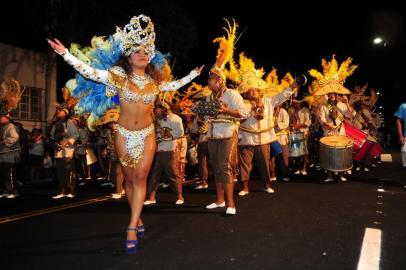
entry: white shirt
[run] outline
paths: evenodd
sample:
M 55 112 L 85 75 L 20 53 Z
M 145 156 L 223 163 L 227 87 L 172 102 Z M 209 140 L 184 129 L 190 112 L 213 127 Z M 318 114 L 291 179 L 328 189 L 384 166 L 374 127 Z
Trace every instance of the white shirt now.
M 253 111 L 251 114 L 241 125 L 242 128 L 239 129 L 239 141 L 238 145 L 261 145 L 270 143 L 273 141 L 277 140 L 274 128 L 274 122 L 273 118 L 274 108 L 284 102 L 293 94 L 293 90 L 289 87 L 280 93 L 274 96 L 270 97 L 263 97 L 262 99 L 264 106 L 264 119 L 260 120 L 255 119 Z M 265 130 L 260 133 L 255 133 L 244 131 L 244 128 L 260 131 Z
M 206 117 L 208 124 L 208 139 L 224 139 L 233 137 L 233 135 L 238 129 L 239 124 L 237 119 L 233 119 L 229 116 L 221 114 L 219 114 L 215 119 L 213 118 Z M 238 110 L 243 119 L 249 116 L 251 108 L 251 105 L 245 104 L 243 99 L 241 95 L 235 90 L 230 89 L 226 89 L 224 93 L 219 99 L 229 108 L 234 110 Z M 206 101 L 210 101 L 211 96 L 206 97 Z
M 343 102 L 338 102 L 337 104 L 338 112 L 338 116 L 336 119 L 335 124 L 331 116 L 329 108 L 329 104 L 327 103 L 322 106 L 320 112 L 320 122 L 322 125 L 324 136 L 335 135 L 346 135 L 344 125 L 342 125 L 343 121 L 344 121 L 344 117 L 351 118 L 354 116 L 350 113 L 346 104 L 342 103 Z M 325 125 L 326 124 L 330 124 L 335 125 L 340 127 L 339 129 L 333 130 L 328 129 Z
M 164 139 L 166 138 L 161 138 L 161 135 L 158 127 L 156 127 L 157 131 L 157 139 L 158 141 L 157 152 L 172 152 L 176 150 L 179 144 L 177 143 L 177 139 L 182 136 L 184 135 L 183 123 L 181 118 L 177 115 L 170 112 L 167 116 L 166 119 L 162 119 L 158 120 L 161 127 L 162 128 L 167 128 L 169 129 L 172 136 L 172 138 Z
M 290 121 L 288 112 L 283 108 L 282 107 L 279 111 L 279 113 L 276 122 L 277 127 L 276 131 L 278 132 L 278 131 L 287 129 L 289 127 Z
M 298 123 L 296 124 L 304 124 L 308 127 L 303 128 L 299 128 L 298 130 L 304 133 L 305 136 L 307 136 L 309 132 L 309 130 L 311 123 L 311 118 L 309 109 L 305 107 L 302 107 L 297 113 Z M 291 123 L 294 124 L 296 123 Z M 293 113 L 295 113 L 294 111 Z

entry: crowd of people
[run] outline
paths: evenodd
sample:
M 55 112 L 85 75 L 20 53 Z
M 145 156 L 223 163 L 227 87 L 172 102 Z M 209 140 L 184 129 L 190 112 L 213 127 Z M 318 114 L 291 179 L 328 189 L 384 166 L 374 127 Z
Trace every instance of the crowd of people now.
M 238 62 L 233 59 L 237 24 L 228 22 L 227 35 L 214 40 L 219 46 L 216 62 L 208 73 L 207 87 L 193 83 L 186 91 L 177 91 L 200 75 L 203 67 L 197 68 L 181 79 L 174 81 L 167 61 L 161 53 L 154 48 L 155 34 L 152 22 L 148 16 L 134 16 L 129 24 L 108 39 L 94 38 L 92 46 L 81 51 L 76 45 L 69 51 L 58 39 L 48 40 L 49 45 L 78 71 L 78 77 L 66 86 L 65 102 L 57 108 L 54 118 L 46 130 L 34 129 L 29 135 L 17 127 L 9 113 L 13 106 L 9 106 L 1 111 L 0 163 L 4 190 L 2 197 L 13 198 L 18 195 L 15 176 L 17 166 L 29 166 L 29 170 L 17 170 L 22 174 L 29 171 L 29 180 L 34 182 L 42 178 L 55 178 L 60 186 L 53 199 L 76 198 L 77 186 L 100 176 L 116 188 L 111 198 L 119 199 L 125 194 L 131 209 L 130 221 L 127 230 L 126 250 L 129 254 L 137 252 L 138 240 L 146 231 L 140 216 L 143 206 L 158 203 L 158 186 L 163 183 L 171 187 L 175 195 L 174 205 L 183 205 L 187 199 L 182 189 L 186 179 L 196 178 L 196 190 L 207 189 L 212 177 L 216 192 L 216 201 L 207 204 L 206 209 L 225 208 L 226 215 L 235 215 L 237 211 L 234 199 L 234 183 L 241 181 L 240 197 L 250 194 L 250 181 L 254 167 L 266 193 L 275 193 L 274 180 L 289 181 L 296 175 L 307 175 L 308 169 L 313 167 L 326 175 L 325 182 L 334 181 L 336 175 L 340 181 L 346 181 L 355 163 L 355 170 L 369 171 L 380 160 L 382 138 L 380 130 L 383 118 L 373 110 L 378 96 L 372 89 L 368 91 L 367 86 L 354 88 L 352 92 L 343 86 L 346 79 L 357 68 L 348 57 L 340 66 L 334 56 L 330 61 L 322 59 L 322 72 L 312 68 L 309 73 L 314 79 L 310 84 L 308 97 L 301 93 L 307 80 L 306 76 L 292 77 L 288 72 L 282 79 L 278 79 L 277 69 L 273 69 L 264 80 L 265 70 L 255 67 L 254 61 L 240 52 Z

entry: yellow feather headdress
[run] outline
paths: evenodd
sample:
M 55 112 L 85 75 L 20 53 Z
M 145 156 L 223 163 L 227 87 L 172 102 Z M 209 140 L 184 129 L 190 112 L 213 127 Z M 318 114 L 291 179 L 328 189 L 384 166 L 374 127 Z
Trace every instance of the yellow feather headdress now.
M 326 59 L 322 59 L 321 63 L 322 67 L 322 72 L 317 71 L 319 70 L 313 69 L 309 70 L 310 75 L 315 78 L 316 83 L 312 83 L 312 90 L 314 95 L 323 95 L 334 92 L 341 94 L 350 94 L 350 91 L 343 86 L 345 81 L 355 70 L 359 66 L 351 64 L 353 60 L 350 56 L 344 61 L 343 61 L 339 67 L 337 60 L 335 59 L 335 55 L 333 55 L 331 60 L 329 63 Z
M 269 72 L 266 78 L 266 81 L 269 86 L 268 90 L 266 94 L 268 96 L 273 96 L 277 94 L 289 86 L 294 82 L 294 79 L 290 72 L 287 72 L 284 77 L 280 80 L 278 78 L 277 68 L 273 68 L 271 72 Z
M 227 27 L 221 28 L 226 32 L 227 36 L 218 37 L 213 40 L 213 43 L 218 43 L 219 47 L 217 51 L 216 60 L 215 64 L 210 71 L 210 73 L 213 73 L 225 80 L 226 78 L 225 74 L 224 74 L 223 70 L 226 64 L 232 59 L 234 52 L 234 47 L 236 36 L 237 29 L 238 25 L 233 18 L 232 23 L 226 19 Z
M 265 91 L 268 87 L 267 83 L 262 78 L 265 73 L 263 68 L 257 69 L 253 60 L 249 58 L 243 52 L 239 54 L 239 60 L 238 65 L 232 58 L 229 64 L 229 68 L 224 70 L 226 77 L 237 85 L 237 89 L 240 93 L 244 93 L 250 89 L 256 89 L 261 91 L 261 92 Z

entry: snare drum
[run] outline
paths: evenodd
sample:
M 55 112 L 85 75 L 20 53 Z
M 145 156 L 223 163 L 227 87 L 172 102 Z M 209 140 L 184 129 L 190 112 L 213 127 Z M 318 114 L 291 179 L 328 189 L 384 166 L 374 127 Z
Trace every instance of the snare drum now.
M 290 133 L 288 138 L 289 144 L 288 143 L 289 149 L 289 157 L 300 157 L 308 154 L 307 149 L 306 143 L 305 136 L 303 132 L 293 132 L 291 133 Z
M 356 128 L 350 124 L 346 122 L 345 121 L 343 125 L 344 125 L 346 136 L 350 137 L 354 142 L 353 150 L 356 151 L 360 149 L 362 147 L 366 140 L 368 136 L 366 133 L 361 130 Z
M 333 136 L 327 136 L 320 139 L 320 155 L 319 159 L 321 167 L 326 170 L 336 172 L 341 172 L 350 170 L 352 168 L 353 156 L 353 145 L 354 143 L 352 139 L 346 136 L 335 135 Z

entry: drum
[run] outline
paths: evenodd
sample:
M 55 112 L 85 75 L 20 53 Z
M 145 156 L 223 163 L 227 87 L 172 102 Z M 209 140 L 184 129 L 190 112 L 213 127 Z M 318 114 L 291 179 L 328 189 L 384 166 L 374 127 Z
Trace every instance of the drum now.
M 303 132 L 294 132 L 289 134 L 288 138 L 289 144 L 288 143 L 289 149 L 289 157 L 300 157 L 304 155 L 307 155 L 307 148 L 306 143 L 305 136 Z
M 336 172 L 348 171 L 352 168 L 353 154 L 353 145 L 354 143 L 352 139 L 346 136 L 335 135 L 333 136 L 327 136 L 320 139 L 320 154 L 319 159 L 321 167 L 326 170 Z
M 354 160 L 357 161 L 362 162 L 367 164 L 371 162 L 372 159 L 380 155 L 383 151 L 383 150 L 379 143 L 376 142 L 371 139 L 367 139 L 361 148 L 356 152 L 354 156 Z
M 354 142 L 354 146 L 353 147 L 354 151 L 356 151 L 360 149 L 366 140 L 368 136 L 366 133 L 361 130 L 356 128 L 350 124 L 346 122 L 344 122 L 344 125 L 346 136 L 350 137 Z
M 197 150 L 196 146 L 191 146 L 193 147 L 189 147 L 187 151 L 187 158 L 189 166 L 192 166 L 198 164 L 198 157 Z
M 271 156 L 274 157 L 280 154 L 281 152 L 282 154 L 282 148 L 279 142 L 278 141 L 274 141 L 270 143 L 270 146 Z

